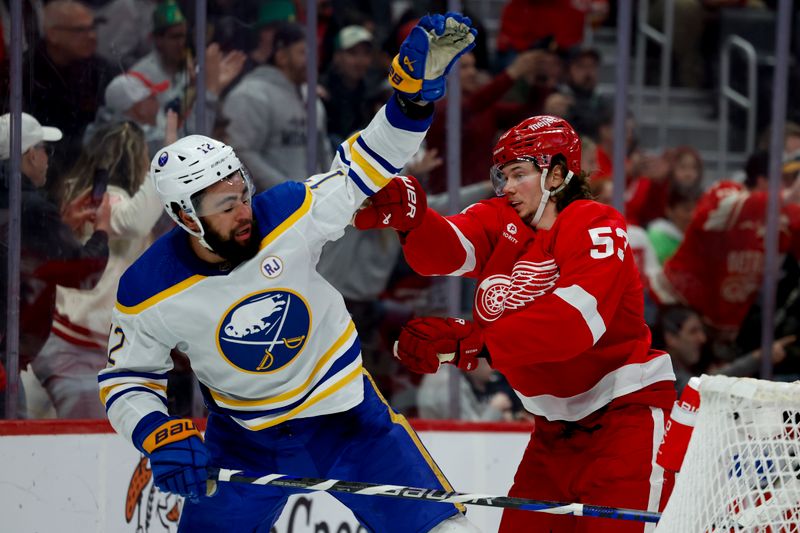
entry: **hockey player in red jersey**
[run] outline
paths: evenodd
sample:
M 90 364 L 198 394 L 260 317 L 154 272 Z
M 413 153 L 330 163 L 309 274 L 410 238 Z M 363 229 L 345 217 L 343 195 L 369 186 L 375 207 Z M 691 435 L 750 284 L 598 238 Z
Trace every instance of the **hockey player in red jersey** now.
M 721 181 L 708 190 L 700 200 L 680 246 L 673 257 L 664 266 L 663 276 L 657 278 L 653 290 L 662 303 L 684 303 L 698 311 L 717 342 L 730 343 L 734 341 L 749 309 L 756 299 L 761 287 L 764 267 L 764 239 L 767 203 L 766 183 L 768 156 L 767 152 L 756 152 L 748 159 L 744 185 L 728 181 Z M 800 191 L 792 176 L 789 181 L 784 180 L 779 232 L 779 249 L 781 253 L 790 253 L 796 258 L 800 258 L 800 206 L 797 198 Z
M 566 120 L 550 115 L 529 118 L 503 135 L 494 148 L 492 178 L 498 197 L 475 204 L 458 215 L 444 217 L 430 209 L 410 215 L 402 206 L 403 195 L 385 200 L 380 192 L 355 219 L 357 227 L 393 226 L 400 230 L 407 262 L 420 274 L 466 276 L 478 279 L 472 322 L 449 318 L 427 317 L 411 320 L 403 329 L 396 347 L 396 356 L 415 372 L 435 372 L 442 359 L 470 371 L 482 355 L 504 374 L 527 410 L 535 415 L 535 430 L 514 479 L 511 496 L 585 503 L 656 511 L 662 508 L 671 490 L 671 478 L 653 461 L 663 433 L 665 414 L 675 399 L 673 370 L 668 354 L 650 349 L 650 333 L 643 317 L 642 289 L 633 257 L 628 247 L 625 220 L 615 209 L 590 200 L 585 174 L 580 171 L 580 139 Z M 500 531 L 643 531 L 644 525 L 607 519 L 570 517 L 506 510 Z M 423 194 L 416 184 L 415 196 Z

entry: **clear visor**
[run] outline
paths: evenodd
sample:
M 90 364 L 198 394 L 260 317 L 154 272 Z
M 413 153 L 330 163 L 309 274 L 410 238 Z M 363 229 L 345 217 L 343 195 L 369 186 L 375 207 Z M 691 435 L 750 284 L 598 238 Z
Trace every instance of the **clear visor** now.
M 535 169 L 539 170 L 533 158 L 524 157 L 498 165 L 491 166 L 490 175 L 493 188 L 497 196 L 505 196 L 504 189 L 510 176 L 516 179 L 522 179 L 535 176 L 529 165 L 519 165 L 519 163 L 531 163 Z
M 191 200 L 197 216 L 202 217 L 233 210 L 241 203 L 249 206 L 254 190 L 252 179 L 247 169 L 243 167 L 193 196 Z

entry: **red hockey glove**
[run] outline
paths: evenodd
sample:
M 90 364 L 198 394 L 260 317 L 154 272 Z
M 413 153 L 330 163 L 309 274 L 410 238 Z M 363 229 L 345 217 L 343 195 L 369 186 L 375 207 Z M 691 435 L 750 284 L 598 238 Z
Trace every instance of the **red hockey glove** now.
M 473 322 L 460 319 L 433 317 L 422 317 L 410 320 L 401 330 L 400 336 L 394 347 L 394 354 L 409 369 L 418 373 L 435 373 L 441 361 L 454 364 L 463 370 L 474 370 L 477 366 L 477 359 L 483 348 L 482 333 Z
M 355 227 L 361 230 L 392 227 L 396 230 L 406 232 L 414 229 L 421 224 L 424 215 L 427 208 L 427 202 L 425 193 L 418 181 L 412 176 L 400 176 L 391 179 L 388 184 L 370 198 L 368 204 L 357 213 L 354 220 Z

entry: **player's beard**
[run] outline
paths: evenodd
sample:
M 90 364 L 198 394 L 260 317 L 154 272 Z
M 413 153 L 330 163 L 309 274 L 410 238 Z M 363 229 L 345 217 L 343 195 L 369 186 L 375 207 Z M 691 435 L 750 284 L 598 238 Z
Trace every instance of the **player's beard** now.
M 228 237 L 223 239 L 221 234 L 207 225 L 204 234 L 204 239 L 214 252 L 221 257 L 235 266 L 254 257 L 257 253 L 259 249 L 260 241 L 256 231 L 256 221 L 254 216 L 251 222 L 251 228 L 249 237 L 243 244 L 236 241 L 235 234 L 241 227 L 235 228 L 229 232 Z

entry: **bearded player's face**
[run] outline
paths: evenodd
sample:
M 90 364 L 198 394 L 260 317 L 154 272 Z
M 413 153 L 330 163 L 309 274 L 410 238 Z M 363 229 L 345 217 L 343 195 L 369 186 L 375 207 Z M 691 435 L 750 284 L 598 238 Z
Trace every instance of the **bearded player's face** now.
M 233 179 L 220 182 L 210 187 L 204 195 L 203 203 L 210 202 L 215 204 L 207 207 L 214 213 L 201 217 L 204 229 L 204 239 L 217 255 L 229 261 L 236 263 L 252 258 L 258 251 L 259 242 L 255 229 L 255 221 L 253 215 L 248 188 L 243 179 Z

